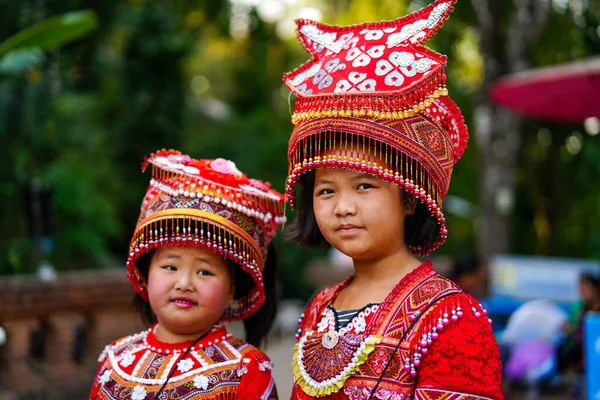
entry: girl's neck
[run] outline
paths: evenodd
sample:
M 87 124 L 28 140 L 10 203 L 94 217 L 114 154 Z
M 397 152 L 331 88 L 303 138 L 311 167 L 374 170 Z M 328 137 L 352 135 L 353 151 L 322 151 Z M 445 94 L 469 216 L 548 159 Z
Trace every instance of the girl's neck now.
M 194 340 L 204 335 L 214 328 L 214 326 L 208 329 L 198 333 L 182 334 L 174 333 L 165 328 L 159 323 L 155 326 L 154 331 L 155 335 L 160 342 L 176 344 L 177 343 L 182 343 Z
M 338 310 L 343 310 L 358 309 L 370 303 L 379 303 L 383 302 L 401 280 L 403 278 L 421 265 L 421 261 L 414 257 L 406 245 L 384 257 L 369 261 L 354 260 L 355 272 L 354 277 L 348 286 L 347 286 L 338 293 L 333 305 Z
M 353 260 L 354 264 L 355 272 L 353 283 L 360 285 L 367 285 L 378 284 L 382 282 L 392 282 L 397 283 L 405 276 L 422 264 L 412 253 L 405 243 L 399 249 L 389 254 L 377 259 L 364 261 L 362 260 Z

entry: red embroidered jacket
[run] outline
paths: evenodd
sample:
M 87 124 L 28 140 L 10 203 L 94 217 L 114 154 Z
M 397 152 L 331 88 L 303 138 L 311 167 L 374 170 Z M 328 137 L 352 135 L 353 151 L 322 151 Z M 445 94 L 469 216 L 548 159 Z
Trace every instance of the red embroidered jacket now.
M 327 306 L 332 304 L 338 294 L 351 280 L 346 281 L 319 292 L 306 309 L 299 330 L 299 341 L 294 350 L 294 383 L 292 399 L 309 399 L 318 398 L 364 400 L 451 399 L 455 400 L 503 399 L 501 388 L 501 365 L 498 346 L 493 336 L 490 322 L 481 306 L 470 296 L 465 294 L 452 282 L 434 272 L 430 263 L 426 262 L 399 282 L 383 303 L 366 307 L 344 328 L 336 329 L 334 311 Z
M 144 400 L 153 400 L 169 375 L 171 375 L 161 395 L 161 399 L 226 399 L 277 400 L 277 393 L 271 373 L 272 365 L 267 356 L 255 347 L 229 334 L 223 326 L 217 326 L 197 343 L 190 351 L 186 353 L 192 342 L 172 344 L 160 342 L 152 329 L 115 341 L 106 347 L 99 360 L 101 364 L 93 384 L 89 400 L 115 400 L 119 399 Z

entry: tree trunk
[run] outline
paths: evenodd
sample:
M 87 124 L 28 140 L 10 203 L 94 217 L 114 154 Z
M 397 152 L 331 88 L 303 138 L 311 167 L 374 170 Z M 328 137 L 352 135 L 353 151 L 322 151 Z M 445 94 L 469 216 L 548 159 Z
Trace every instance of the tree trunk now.
M 488 99 L 480 102 L 475 109 L 475 130 L 477 139 L 479 159 L 479 182 L 480 214 L 477 222 L 478 240 L 478 252 L 484 261 L 494 255 L 508 252 L 510 248 L 510 214 L 513 208 L 514 186 L 514 170 L 519 143 L 519 120 L 507 111 L 495 107 Z
M 480 175 L 479 186 L 480 215 L 477 223 L 478 251 L 484 262 L 496 254 L 507 253 L 510 249 L 510 217 L 514 203 L 514 171 L 520 145 L 520 120 L 507 110 L 496 107 L 489 98 L 489 92 L 492 85 L 500 76 L 525 69 L 528 65 L 527 50 L 530 44 L 539 37 L 548 19 L 550 8 L 550 2 L 545 0 L 515 0 L 507 33 L 502 31 L 501 0 L 472 0 L 477 19 L 480 38 L 480 48 L 484 63 L 485 78 L 481 90 L 475 97 L 474 128 L 478 149 Z

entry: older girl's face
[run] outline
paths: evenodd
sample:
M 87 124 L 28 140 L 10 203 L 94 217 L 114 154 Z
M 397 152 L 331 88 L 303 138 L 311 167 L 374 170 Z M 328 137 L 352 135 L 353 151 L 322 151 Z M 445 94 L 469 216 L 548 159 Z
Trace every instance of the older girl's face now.
M 162 340 L 169 341 L 183 341 L 207 331 L 219 320 L 227 305 L 233 301 L 234 291 L 226 262 L 223 258 L 206 249 L 191 247 L 165 247 L 156 251 L 152 257 L 149 270 L 147 287 L 150 305 L 157 318 L 159 325 L 157 333 Z
M 366 262 L 375 261 L 399 250 L 404 244 L 404 223 L 407 212 L 402 200 L 401 188 L 394 184 L 388 184 L 374 176 L 355 171 L 336 168 L 323 168 L 315 170 L 315 182 L 313 194 L 313 210 L 319 228 L 324 237 L 332 246 L 355 260 Z

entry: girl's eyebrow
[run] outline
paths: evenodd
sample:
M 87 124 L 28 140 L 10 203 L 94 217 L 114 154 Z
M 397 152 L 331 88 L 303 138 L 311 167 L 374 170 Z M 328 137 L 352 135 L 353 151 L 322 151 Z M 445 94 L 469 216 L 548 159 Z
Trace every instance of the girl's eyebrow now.
M 322 184 L 333 184 L 333 182 L 329 180 L 324 179 L 320 179 L 315 182 L 315 186 Z
M 206 266 L 215 267 L 216 265 L 212 259 L 205 257 L 195 257 L 194 259 L 195 263 L 200 263 L 206 265 Z M 184 258 L 183 257 L 175 253 L 171 253 L 164 256 L 163 256 L 158 259 L 157 262 L 165 262 L 169 260 L 181 260 Z
M 351 180 L 355 181 L 356 180 L 360 180 L 364 179 L 371 180 L 378 180 L 380 179 L 375 176 L 370 174 L 360 173 L 359 174 L 352 177 Z
M 204 263 L 208 264 L 212 264 L 210 259 L 208 258 L 201 257 L 197 257 L 196 256 L 195 261 Z M 183 258 L 179 255 L 174 253 L 172 253 L 165 256 L 164 259 L 181 259 Z

